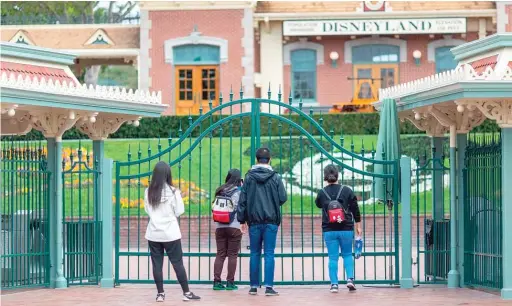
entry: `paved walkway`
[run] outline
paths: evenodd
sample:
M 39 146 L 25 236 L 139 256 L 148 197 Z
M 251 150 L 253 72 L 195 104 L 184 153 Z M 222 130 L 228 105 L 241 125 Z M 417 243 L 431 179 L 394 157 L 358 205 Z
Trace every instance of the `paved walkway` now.
M 302 305 L 350 305 L 407 306 L 474 305 L 491 305 L 495 306 L 504 305 L 512 305 L 512 301 L 502 301 L 499 296 L 470 289 L 455 289 L 424 287 L 409 290 L 386 288 L 360 288 L 356 293 L 349 293 L 344 290 L 337 294 L 332 294 L 324 287 L 294 287 L 278 288 L 281 295 L 277 297 L 254 296 L 249 296 L 245 287 L 236 292 L 214 292 L 204 287 L 193 286 L 194 292 L 202 297 L 202 301 L 193 304 L 205 306 L 210 305 L 240 306 L 263 305 L 267 306 Z M 100 305 L 119 306 L 155 305 L 154 298 L 155 292 L 153 286 L 133 286 L 123 285 L 122 287 L 113 289 L 103 289 L 95 287 L 76 287 L 60 290 L 44 289 L 25 292 L 3 292 L 1 304 L 5 306 L 16 305 L 49 305 L 53 306 L 68 305 L 84 305 L 93 306 Z M 183 305 L 178 287 L 174 286 L 167 286 L 167 299 L 165 303 L 158 305 Z

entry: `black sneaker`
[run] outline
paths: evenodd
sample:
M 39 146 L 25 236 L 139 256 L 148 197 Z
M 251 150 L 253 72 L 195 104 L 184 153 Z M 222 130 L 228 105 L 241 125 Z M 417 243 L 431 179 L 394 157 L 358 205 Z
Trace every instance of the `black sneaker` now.
M 156 297 L 156 302 L 164 302 L 165 300 L 165 293 L 158 293 Z
M 353 279 L 349 279 L 347 282 L 347 285 L 346 285 L 350 292 L 355 291 L 356 289 L 356 287 L 354 283 Z
M 267 287 L 265 291 L 265 295 L 268 296 L 276 296 L 280 294 L 271 287 Z
M 251 295 L 257 295 L 257 288 L 250 288 L 249 293 Z
M 193 293 L 194 292 L 186 292 L 188 293 L 184 293 L 183 297 L 183 301 L 199 301 L 201 298 Z
M 338 285 L 333 285 L 335 284 L 331 285 L 330 290 L 331 293 L 338 293 L 339 289 Z

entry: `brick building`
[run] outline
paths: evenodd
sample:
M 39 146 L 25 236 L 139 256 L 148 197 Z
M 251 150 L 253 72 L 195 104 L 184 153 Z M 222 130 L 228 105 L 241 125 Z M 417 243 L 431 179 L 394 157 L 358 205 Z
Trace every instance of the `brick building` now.
M 259 2 L 206 2 L 182 3 L 141 2 L 142 15 L 140 43 L 141 55 L 148 54 L 140 63 L 141 86 L 163 91 L 164 100 L 171 104 L 169 113 L 188 114 L 190 107 L 195 114 L 201 103 L 206 107 L 210 98 L 216 103 L 221 92 L 226 96 L 232 86 L 235 93 L 243 86 L 246 96 L 265 97 L 270 82 L 273 93 L 282 85 L 286 97 L 290 91 L 296 103 L 302 98 L 304 105 L 327 110 L 337 103 L 354 103 L 378 100 L 378 89 L 455 68 L 457 64 L 449 50 L 453 47 L 501 31 L 512 31 L 512 3 L 504 3 L 477 1 L 435 2 L 356 1 L 348 2 Z
M 221 93 L 228 99 L 231 88 L 237 97 L 241 86 L 246 97 L 266 97 L 269 84 L 275 94 L 280 86 L 286 98 L 291 91 L 295 104 L 301 99 L 308 108 L 325 111 L 337 104 L 369 103 L 378 99 L 378 89 L 409 81 L 454 68 L 457 64 L 450 51 L 452 47 L 499 32 L 512 32 L 512 1 L 355 1 L 315 2 L 239 1 L 142 1 L 140 5 L 141 25 L 83 25 L 3 26 L 0 32 L 2 39 L 71 51 L 78 55 L 77 70 L 92 64 L 134 64 L 139 70 L 139 89 L 162 90 L 164 103 L 170 105 L 165 114 L 181 114 L 198 113 L 201 104 L 205 109 L 211 99 L 215 106 Z

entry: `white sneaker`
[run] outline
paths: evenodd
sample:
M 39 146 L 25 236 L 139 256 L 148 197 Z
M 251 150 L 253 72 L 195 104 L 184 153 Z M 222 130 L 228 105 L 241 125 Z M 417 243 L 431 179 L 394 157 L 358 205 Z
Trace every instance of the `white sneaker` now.
M 156 297 L 156 302 L 164 302 L 165 300 L 165 293 L 158 293 Z

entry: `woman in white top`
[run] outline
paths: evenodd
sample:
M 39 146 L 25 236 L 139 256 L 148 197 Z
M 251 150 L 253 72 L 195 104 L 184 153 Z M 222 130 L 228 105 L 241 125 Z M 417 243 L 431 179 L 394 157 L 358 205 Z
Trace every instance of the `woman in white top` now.
M 189 290 L 187 275 L 183 263 L 183 255 L 181 243 L 181 234 L 178 221 L 178 217 L 184 213 L 184 204 L 179 189 L 172 186 L 172 178 L 170 166 L 166 163 L 161 161 L 156 164 L 151 178 L 151 182 L 145 193 L 144 205 L 145 210 L 149 217 L 149 221 L 145 237 L 148 241 L 152 263 L 154 280 L 158 291 L 156 301 L 162 303 L 165 299 L 165 294 L 163 288 L 163 271 L 164 249 L 167 254 L 183 291 L 183 301 L 196 300 L 201 299 Z

